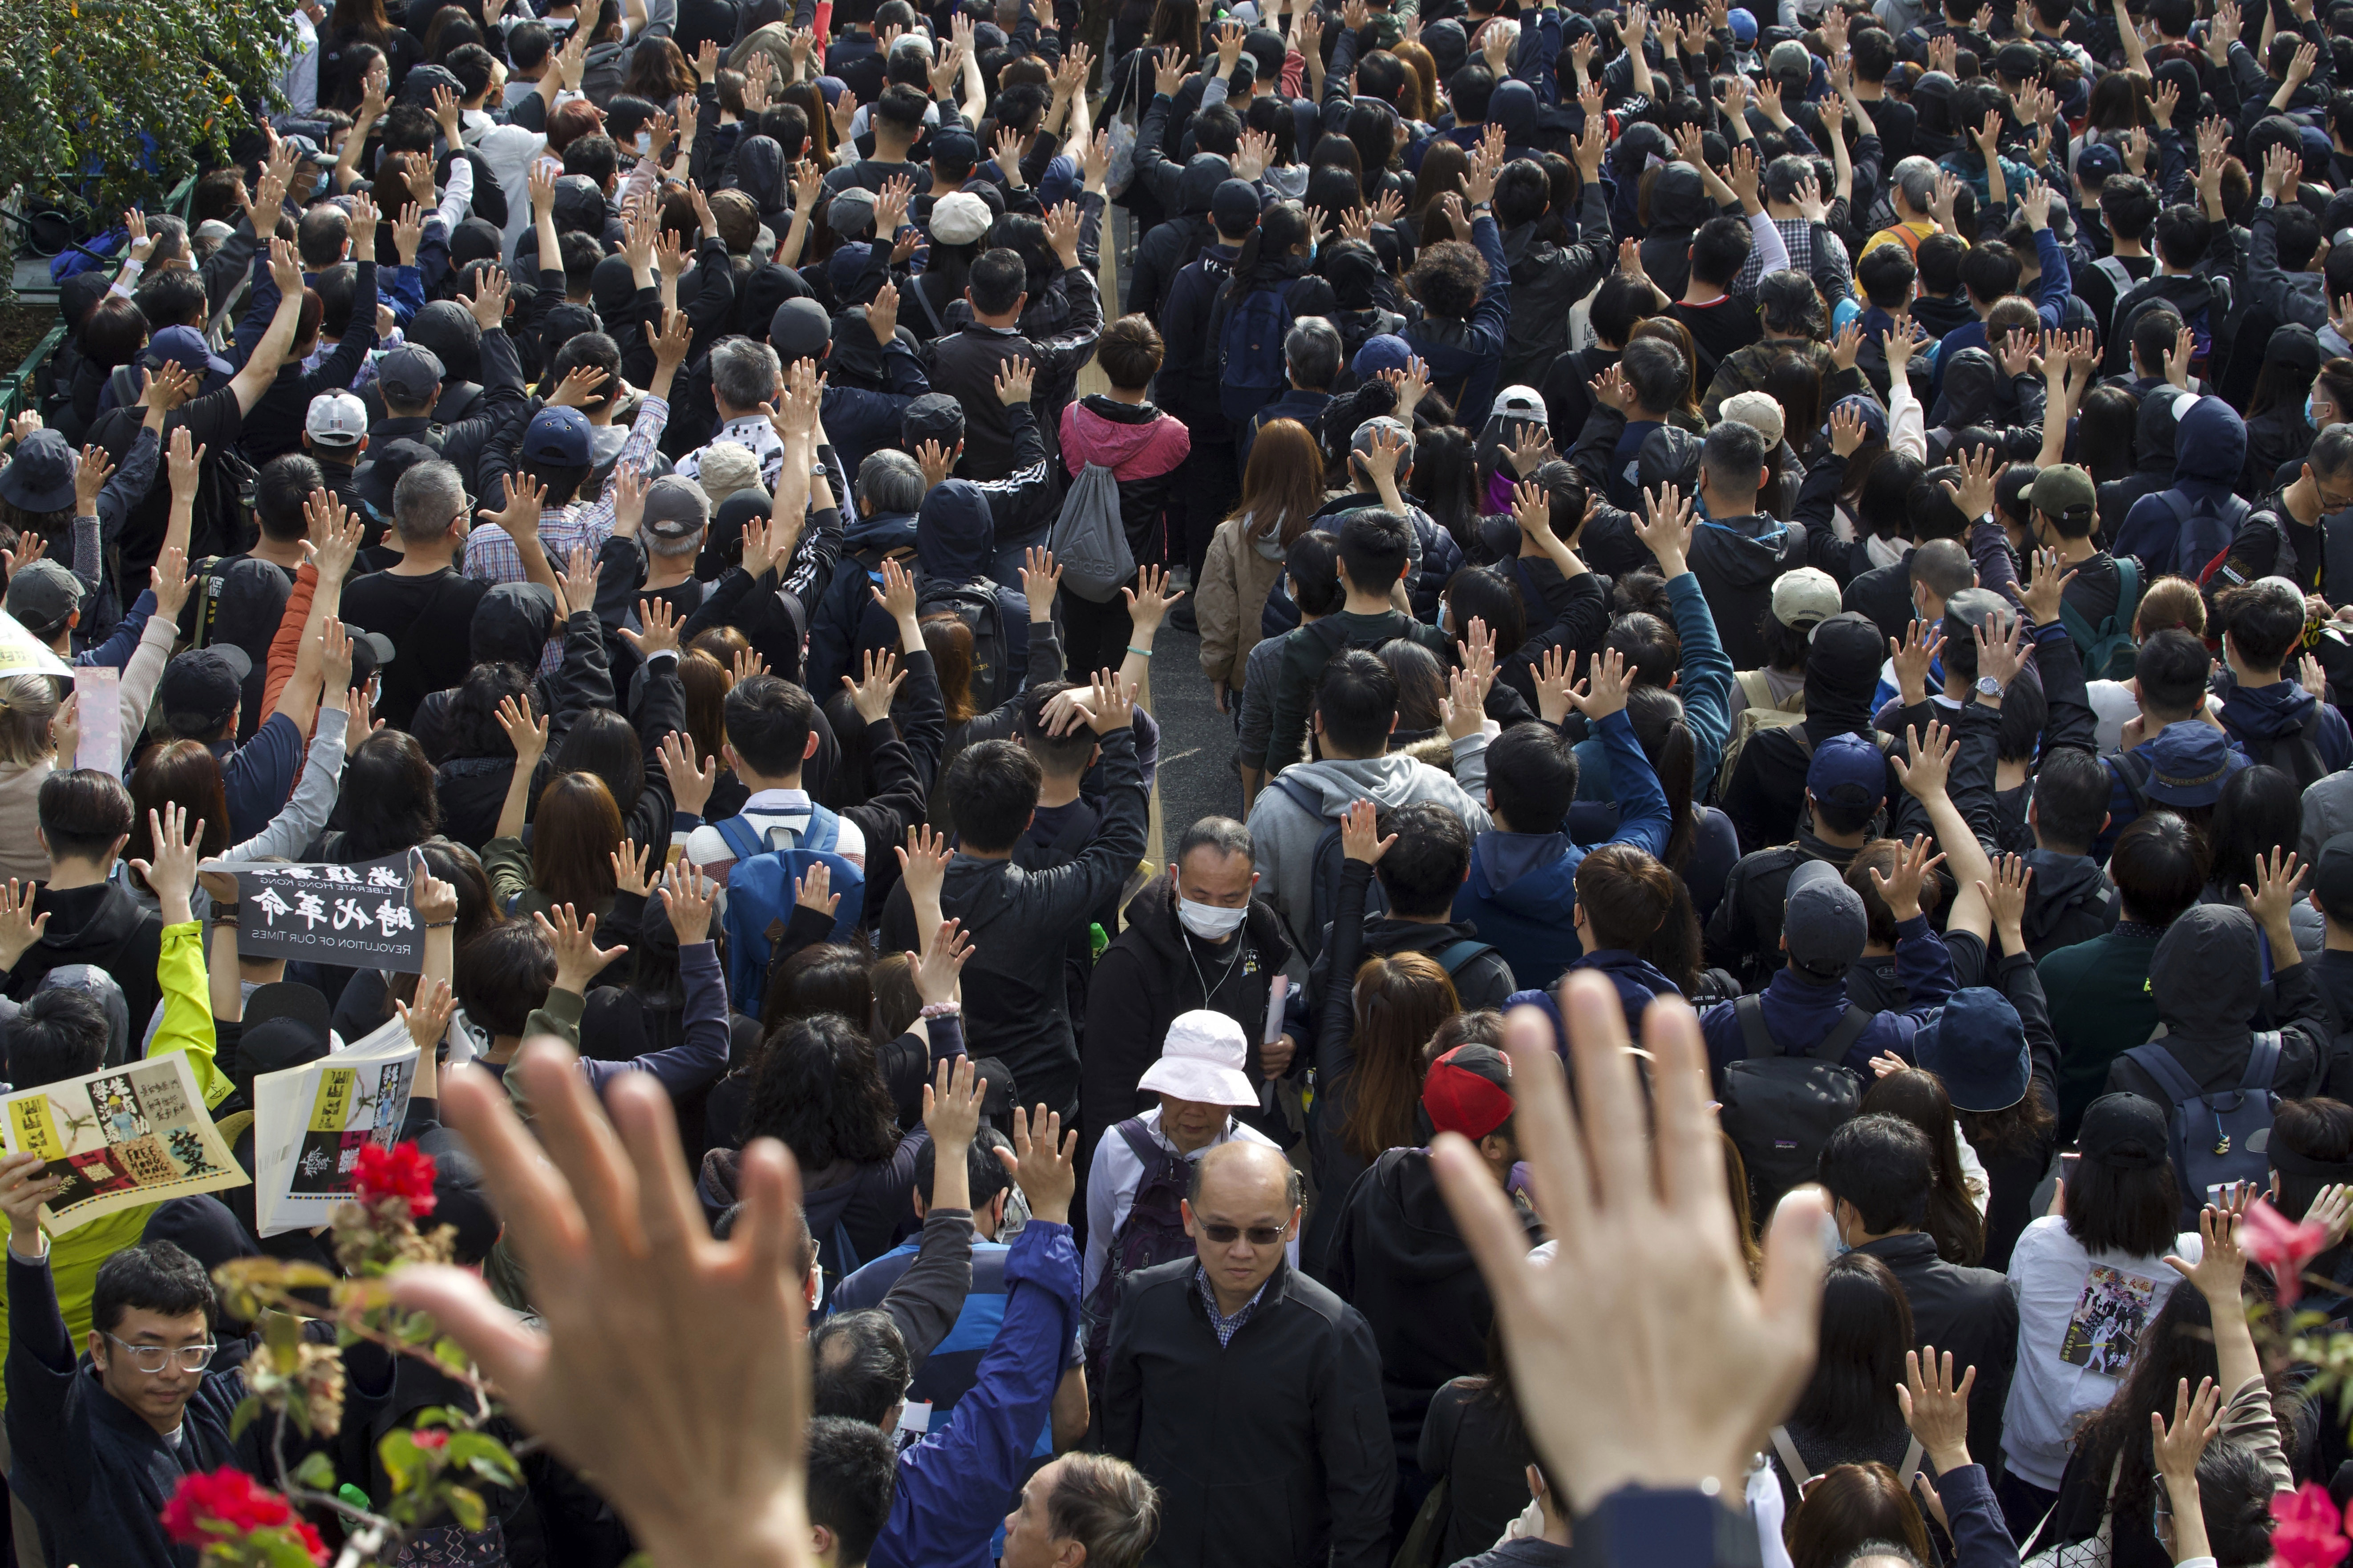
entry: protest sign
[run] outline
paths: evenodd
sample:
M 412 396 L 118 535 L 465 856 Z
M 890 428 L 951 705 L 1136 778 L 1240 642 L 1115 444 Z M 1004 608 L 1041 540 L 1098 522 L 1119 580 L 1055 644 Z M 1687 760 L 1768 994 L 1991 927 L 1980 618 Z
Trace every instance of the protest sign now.
M 106 1215 L 173 1198 L 246 1184 L 248 1178 L 237 1166 L 207 1112 L 184 1050 L 0 1098 L 0 1125 L 9 1152 L 39 1153 L 66 1184 L 41 1210 L 45 1229 L 61 1236 Z
M 55 676 L 73 679 L 75 668 L 43 644 L 16 618 L 0 610 L 0 678 L 33 674 Z
M 244 959 L 287 958 L 400 973 L 422 973 L 425 934 L 414 917 L 407 855 L 353 865 L 213 862 L 202 868 L 236 874 L 240 888 L 239 952 Z
M 79 729 L 76 768 L 99 771 L 118 778 L 123 773 L 120 707 L 120 670 L 105 667 L 77 668 L 74 674 Z
M 387 1150 L 394 1143 L 406 1114 L 419 1052 L 402 1020 L 396 1017 L 347 1048 L 301 1067 L 256 1076 L 254 1082 L 254 1144 L 257 1226 L 261 1237 L 329 1223 L 337 1205 L 349 1200 L 359 1151 L 371 1142 Z

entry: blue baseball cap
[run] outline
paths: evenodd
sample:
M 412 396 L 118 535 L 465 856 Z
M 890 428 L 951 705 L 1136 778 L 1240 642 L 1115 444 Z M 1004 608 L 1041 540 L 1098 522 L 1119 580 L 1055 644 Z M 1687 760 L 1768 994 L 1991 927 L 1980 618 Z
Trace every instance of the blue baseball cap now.
M 1368 379 L 1387 370 L 1406 371 L 1412 355 L 1411 349 L 1402 337 L 1388 332 L 1369 337 L 1360 348 L 1353 360 L 1351 368 L 1360 379 Z
M 1758 24 L 1754 15 L 1746 8 L 1732 8 L 1728 14 L 1728 24 L 1737 43 L 1744 47 L 1754 46 L 1758 35 Z
M 522 447 L 525 461 L 567 467 L 586 467 L 593 462 L 591 428 L 586 416 L 578 409 L 566 406 L 543 407 L 529 423 Z
M 1885 797 L 1887 765 L 1884 754 L 1873 739 L 1850 731 L 1832 736 L 1817 743 L 1807 773 L 1806 787 L 1818 800 L 1860 810 L 1874 805 Z
M 1915 1037 L 1917 1065 L 1940 1076 L 1955 1110 L 1983 1114 L 2006 1110 L 2024 1099 L 2031 1074 L 2031 1056 L 2022 1024 L 2014 1005 L 2000 992 L 1980 985 L 1958 989 L 1948 997 L 1937 1018 L 1920 1027 Z
M 2108 178 L 2123 172 L 2123 164 L 2120 153 L 2115 147 L 2103 142 L 2086 146 L 2077 154 L 2075 168 L 2076 178 L 2087 187 L 2097 187 Z

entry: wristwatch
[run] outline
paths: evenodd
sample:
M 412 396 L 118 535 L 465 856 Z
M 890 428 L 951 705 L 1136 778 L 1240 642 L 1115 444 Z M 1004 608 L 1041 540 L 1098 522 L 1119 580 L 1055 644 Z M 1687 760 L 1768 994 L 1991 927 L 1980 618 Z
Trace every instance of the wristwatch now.
M 1979 696 L 1990 699 L 1999 699 L 2003 695 L 2004 689 L 2002 683 L 1989 675 L 1981 675 L 1975 683 L 1975 689 Z

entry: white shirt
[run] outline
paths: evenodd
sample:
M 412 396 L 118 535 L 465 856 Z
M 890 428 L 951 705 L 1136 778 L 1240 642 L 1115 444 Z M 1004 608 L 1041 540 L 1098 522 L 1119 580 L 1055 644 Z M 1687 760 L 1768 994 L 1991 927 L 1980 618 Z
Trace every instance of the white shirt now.
M 2003 1421 L 2002 1446 L 2011 1474 L 2046 1490 L 2057 1489 L 2079 1416 L 2105 1405 L 2116 1392 L 2140 1338 L 2181 1278 L 2158 1257 L 2132 1258 L 2117 1252 L 2088 1253 L 2057 1215 L 2034 1219 L 2019 1237 L 2007 1274 L 2020 1319 L 2017 1357 Z M 2184 1235 L 2176 1237 L 2173 1253 L 2193 1262 L 2202 1254 L 2198 1236 Z
M 1082 1286 L 1082 1300 L 1092 1297 L 1105 1265 L 1111 1242 L 1131 1210 L 1144 1173 L 1143 1162 L 1114 1128 L 1106 1131 L 1096 1146 L 1087 1185 L 1089 1230 Z M 1208 1144 L 1185 1157 L 1196 1163 L 1208 1149 L 1231 1141 L 1253 1142 L 1271 1148 L 1277 1147 L 1270 1138 L 1229 1116 L 1223 1130 Z M 1155 1108 L 1140 1118 L 1147 1133 L 1164 1149 L 1175 1153 L 1174 1145 L 1160 1132 L 1161 1110 Z M 1298 1263 L 1298 1244 L 1295 1236 L 1287 1247 L 1288 1261 L 1295 1268 Z

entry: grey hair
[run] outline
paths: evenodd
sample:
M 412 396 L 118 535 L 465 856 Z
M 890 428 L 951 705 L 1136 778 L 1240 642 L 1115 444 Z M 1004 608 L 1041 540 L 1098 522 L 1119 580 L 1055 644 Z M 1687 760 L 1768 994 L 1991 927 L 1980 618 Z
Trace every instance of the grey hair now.
M 1915 212 L 1925 214 L 1930 210 L 1935 201 L 1936 183 L 1936 165 L 1925 156 L 1914 155 L 1901 160 L 1891 174 L 1891 184 L 1901 192 L 1906 204 Z
M 1336 328 L 1325 318 L 1310 316 L 1299 319 L 1285 336 L 1282 351 L 1293 379 L 1310 390 L 1329 391 L 1337 376 L 1344 350 L 1343 341 Z
M 14 766 L 26 766 L 47 758 L 51 752 L 50 726 L 61 704 L 56 679 L 44 675 L 22 675 L 0 679 L 0 762 Z
M 1214 848 L 1221 857 L 1240 856 L 1254 860 L 1254 844 L 1250 831 L 1243 822 L 1226 816 L 1211 816 L 1199 820 L 1185 830 L 1170 865 L 1180 866 L 1190 853 L 1201 847 Z
M 902 450 L 886 449 L 872 452 L 861 463 L 856 479 L 855 493 L 877 512 L 912 513 L 921 508 L 927 485 L 922 468 Z
M 711 350 L 710 362 L 713 394 L 737 410 L 751 410 L 773 399 L 782 373 L 779 358 L 774 347 L 742 335 L 723 339 Z
M 148 226 L 154 241 L 148 265 L 156 268 L 165 262 L 188 259 L 192 254 L 188 229 L 185 221 L 174 216 L 161 215 L 147 218 Z
M 893 45 L 891 52 L 893 57 L 909 56 L 919 57 L 927 62 L 934 60 L 933 44 L 930 37 L 920 31 L 902 35 Z
M 1898 1568 L 1924 1568 L 1923 1564 L 1903 1545 L 1881 1541 L 1862 1543 L 1840 1562 L 1838 1568 L 1863 1568 L 1866 1563 L 1877 1568 L 1883 1564 L 1894 1564 Z
M 405 542 L 427 542 L 447 533 L 452 520 L 462 517 L 468 507 L 468 497 L 456 465 L 444 459 L 421 462 L 406 470 L 396 485 L 393 501 L 396 526 Z
M 694 555 L 702 550 L 707 532 L 707 526 L 684 535 L 673 538 L 666 537 L 649 529 L 643 530 L 643 537 L 649 552 L 653 555 L 669 559 Z

